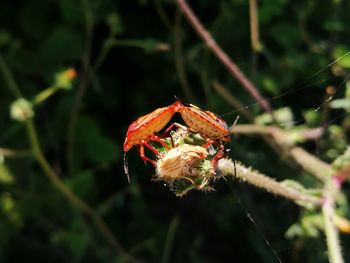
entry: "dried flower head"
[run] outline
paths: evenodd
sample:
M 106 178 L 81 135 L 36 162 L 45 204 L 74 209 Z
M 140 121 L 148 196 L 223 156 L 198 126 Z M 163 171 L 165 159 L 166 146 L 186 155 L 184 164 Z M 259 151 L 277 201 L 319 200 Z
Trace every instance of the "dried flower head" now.
M 190 190 L 195 189 L 205 191 L 213 190 L 210 185 L 211 181 L 218 177 L 215 173 L 212 160 L 216 154 L 215 146 L 209 150 L 203 146 L 206 142 L 200 135 L 192 132 L 188 129 L 180 129 L 171 134 L 171 138 L 165 138 L 166 142 L 173 141 L 174 147 L 169 150 L 161 149 L 161 155 L 156 164 L 156 173 L 154 180 L 164 182 L 178 196 L 182 196 Z
M 157 173 L 158 177 L 164 180 L 174 180 L 182 178 L 190 178 L 194 176 L 194 167 L 201 161 L 207 157 L 208 153 L 206 149 L 200 146 L 195 146 L 187 144 L 184 144 L 180 146 L 173 148 L 166 153 L 163 157 L 158 160 L 157 165 Z

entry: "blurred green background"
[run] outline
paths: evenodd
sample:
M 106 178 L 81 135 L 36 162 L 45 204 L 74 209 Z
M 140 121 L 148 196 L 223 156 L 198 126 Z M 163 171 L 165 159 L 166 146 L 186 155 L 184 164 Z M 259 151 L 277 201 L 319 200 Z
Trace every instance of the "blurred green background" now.
M 29 100 L 53 84 L 55 74 L 69 67 L 76 68 L 78 75 L 71 90 L 59 92 L 34 108 L 34 120 L 43 152 L 56 173 L 75 193 L 94 208 L 105 220 L 126 251 L 142 262 L 279 262 L 327 262 L 323 235 L 316 232 L 286 239 L 285 232 L 300 219 L 300 209 L 293 203 L 277 198 L 239 182 L 218 181 L 212 193 L 192 192 L 180 199 L 161 184 L 149 180 L 154 172 L 150 166 L 145 166 L 134 149 L 128 154 L 131 184 L 127 183 L 123 170 L 123 143 L 128 125 L 138 117 L 173 102 L 175 95 L 183 100 L 219 114 L 230 124 L 240 112 L 224 100 L 212 87 L 212 80 L 218 80 L 244 105 L 257 117 L 262 112 L 252 99 L 205 46 L 177 9 L 173 0 L 135 0 L 131 1 L 91 0 L 20 0 L 0 2 L 0 51 L 25 98 Z M 259 20 L 261 52 L 253 52 L 250 44 L 249 1 L 237 0 L 200 1 L 188 1 L 220 45 L 257 86 L 263 95 L 269 98 L 285 94 L 270 101 L 274 108 L 287 107 L 293 112 L 295 122 L 313 127 L 320 125 L 322 117 L 321 111 L 314 111 L 325 99 L 325 88 L 329 85 L 336 87 L 342 83 L 350 67 L 350 56 L 344 58 L 331 67 L 320 70 L 349 51 L 349 2 L 340 0 L 326 1 L 259 0 Z M 0 262 L 121 262 L 98 229 L 84 213 L 64 197 L 44 174 L 32 156 L 16 158 L 2 158 L 0 166 Z M 231 157 L 280 180 L 294 178 L 308 185 L 311 177 L 294 165 L 290 166 L 257 137 L 235 136 L 231 144 Z M 30 146 L 23 123 L 12 120 L 9 115 L 10 105 L 16 98 L 6 89 L 6 84 L 0 73 L 0 128 L 0 147 L 26 151 Z M 330 145 L 331 132 L 323 142 L 305 144 L 308 150 L 331 162 L 346 146 L 346 129 L 341 125 L 343 130 L 334 132 L 343 135 L 336 145 Z M 331 112 L 329 120 L 339 117 L 334 124 L 341 123 L 346 117 L 343 106 Z M 344 251 L 349 251 L 349 237 L 342 236 Z M 345 85 L 341 85 L 336 95 L 340 98 L 345 95 Z M 242 117 L 239 123 L 247 123 Z

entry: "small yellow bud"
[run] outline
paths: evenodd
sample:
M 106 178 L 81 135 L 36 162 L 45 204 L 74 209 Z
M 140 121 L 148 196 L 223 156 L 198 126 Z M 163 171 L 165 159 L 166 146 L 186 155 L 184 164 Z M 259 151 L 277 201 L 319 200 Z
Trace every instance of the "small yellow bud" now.
M 56 74 L 55 78 L 55 82 L 54 86 L 59 87 L 64 89 L 69 90 L 71 89 L 73 84 L 73 80 L 76 78 L 77 74 L 76 70 L 72 68 L 69 68 L 69 69 L 62 71 Z
M 344 233 L 349 234 L 350 234 L 350 221 L 347 219 L 343 217 L 337 216 L 335 216 L 334 219 L 334 223 L 339 230 Z

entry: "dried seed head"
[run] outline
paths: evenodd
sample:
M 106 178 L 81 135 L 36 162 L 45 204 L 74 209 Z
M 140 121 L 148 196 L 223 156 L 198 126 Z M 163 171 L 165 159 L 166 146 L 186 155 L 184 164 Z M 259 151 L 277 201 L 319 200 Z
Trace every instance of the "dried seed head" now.
M 209 184 L 214 177 L 215 173 L 211 163 L 211 158 L 206 148 L 200 146 L 185 144 L 175 147 L 164 153 L 162 157 L 157 161 L 156 170 L 157 174 L 153 180 L 164 181 L 177 196 L 182 196 L 190 190 L 195 189 L 204 191 L 208 191 L 212 189 Z
M 181 146 L 173 148 L 166 153 L 163 157 L 158 160 L 157 165 L 157 171 L 158 177 L 167 180 L 172 180 L 179 179 L 185 177 L 193 177 L 194 168 L 198 163 L 207 157 L 208 153 L 206 149 L 202 147 L 185 144 L 181 145 Z

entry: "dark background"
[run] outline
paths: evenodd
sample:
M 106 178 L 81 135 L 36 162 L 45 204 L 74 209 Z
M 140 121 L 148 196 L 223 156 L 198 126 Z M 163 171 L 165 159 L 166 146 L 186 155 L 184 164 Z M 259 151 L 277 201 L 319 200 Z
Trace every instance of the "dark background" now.
M 227 114 L 223 117 L 230 125 L 240 112 L 227 103 L 210 85 L 213 80 L 219 81 L 256 116 L 262 112 L 252 99 L 206 47 L 184 18 L 179 15 L 175 2 L 170 0 L 107 1 L 103 0 L 72 1 L 67 0 L 2 1 L 0 9 L 0 50 L 25 97 L 30 99 L 53 83 L 53 77 L 58 71 L 73 66 L 79 73 L 72 90 L 59 92 L 35 108 L 34 120 L 45 155 L 58 175 L 74 192 L 98 211 L 104 218 L 125 249 L 136 258 L 146 262 L 278 262 L 278 258 L 283 262 L 326 262 L 324 235 L 303 235 L 288 240 L 285 235 L 289 227 L 300 220 L 300 209 L 294 204 L 238 182 L 221 180 L 215 184 L 215 191 L 208 193 L 194 191 L 179 199 L 162 184 L 150 181 L 154 171 L 151 166 L 145 166 L 134 148 L 128 153 L 131 184 L 127 183 L 123 170 L 123 143 L 128 125 L 137 118 L 157 108 L 172 104 L 175 95 L 183 100 L 219 114 Z M 259 22 L 262 51 L 258 54 L 251 50 L 248 1 L 237 0 L 201 1 L 188 1 L 220 45 L 257 86 L 262 94 L 268 98 L 292 92 L 270 102 L 274 108 L 287 107 L 293 112 L 298 125 L 305 124 L 305 112 L 310 114 L 308 125 L 320 126 L 321 112 L 312 111 L 323 102 L 327 85 L 339 86 L 350 63 L 347 58 L 313 76 L 318 71 L 349 50 L 349 3 L 345 1 L 259 1 Z M 33 157 L 16 159 L 6 159 L 0 168 L 14 180 L 10 183 L 0 182 L 0 262 L 120 262 L 94 224 L 57 190 L 39 168 Z M 278 180 L 293 179 L 316 186 L 309 175 L 282 159 L 258 137 L 233 136 L 231 146 L 231 157 Z M 26 149 L 30 147 L 23 125 L 9 118 L 9 108 L 14 98 L 0 78 L 0 146 L 13 149 Z M 311 143 L 304 145 L 308 150 L 329 161 L 335 158 L 328 151 L 333 145 L 325 139 L 323 144 Z M 184 93 L 176 60 L 186 74 L 192 96 Z M 79 111 L 72 137 L 70 132 L 72 113 Z M 166 16 L 172 28 L 167 27 L 160 17 L 159 8 Z M 105 45 L 107 39 L 113 39 L 115 44 L 107 49 Z M 336 95 L 342 97 L 346 88 L 342 85 Z M 332 111 L 331 120 L 345 111 Z M 165 45 L 169 50 L 159 50 L 159 44 Z M 82 91 L 81 101 L 77 102 L 77 94 Z M 340 151 L 346 147 L 344 143 L 335 150 Z M 344 252 L 349 241 L 344 237 Z M 240 123 L 248 122 L 241 116 Z M 180 43 L 180 50 L 174 45 Z M 102 57 L 100 65 L 95 64 Z

